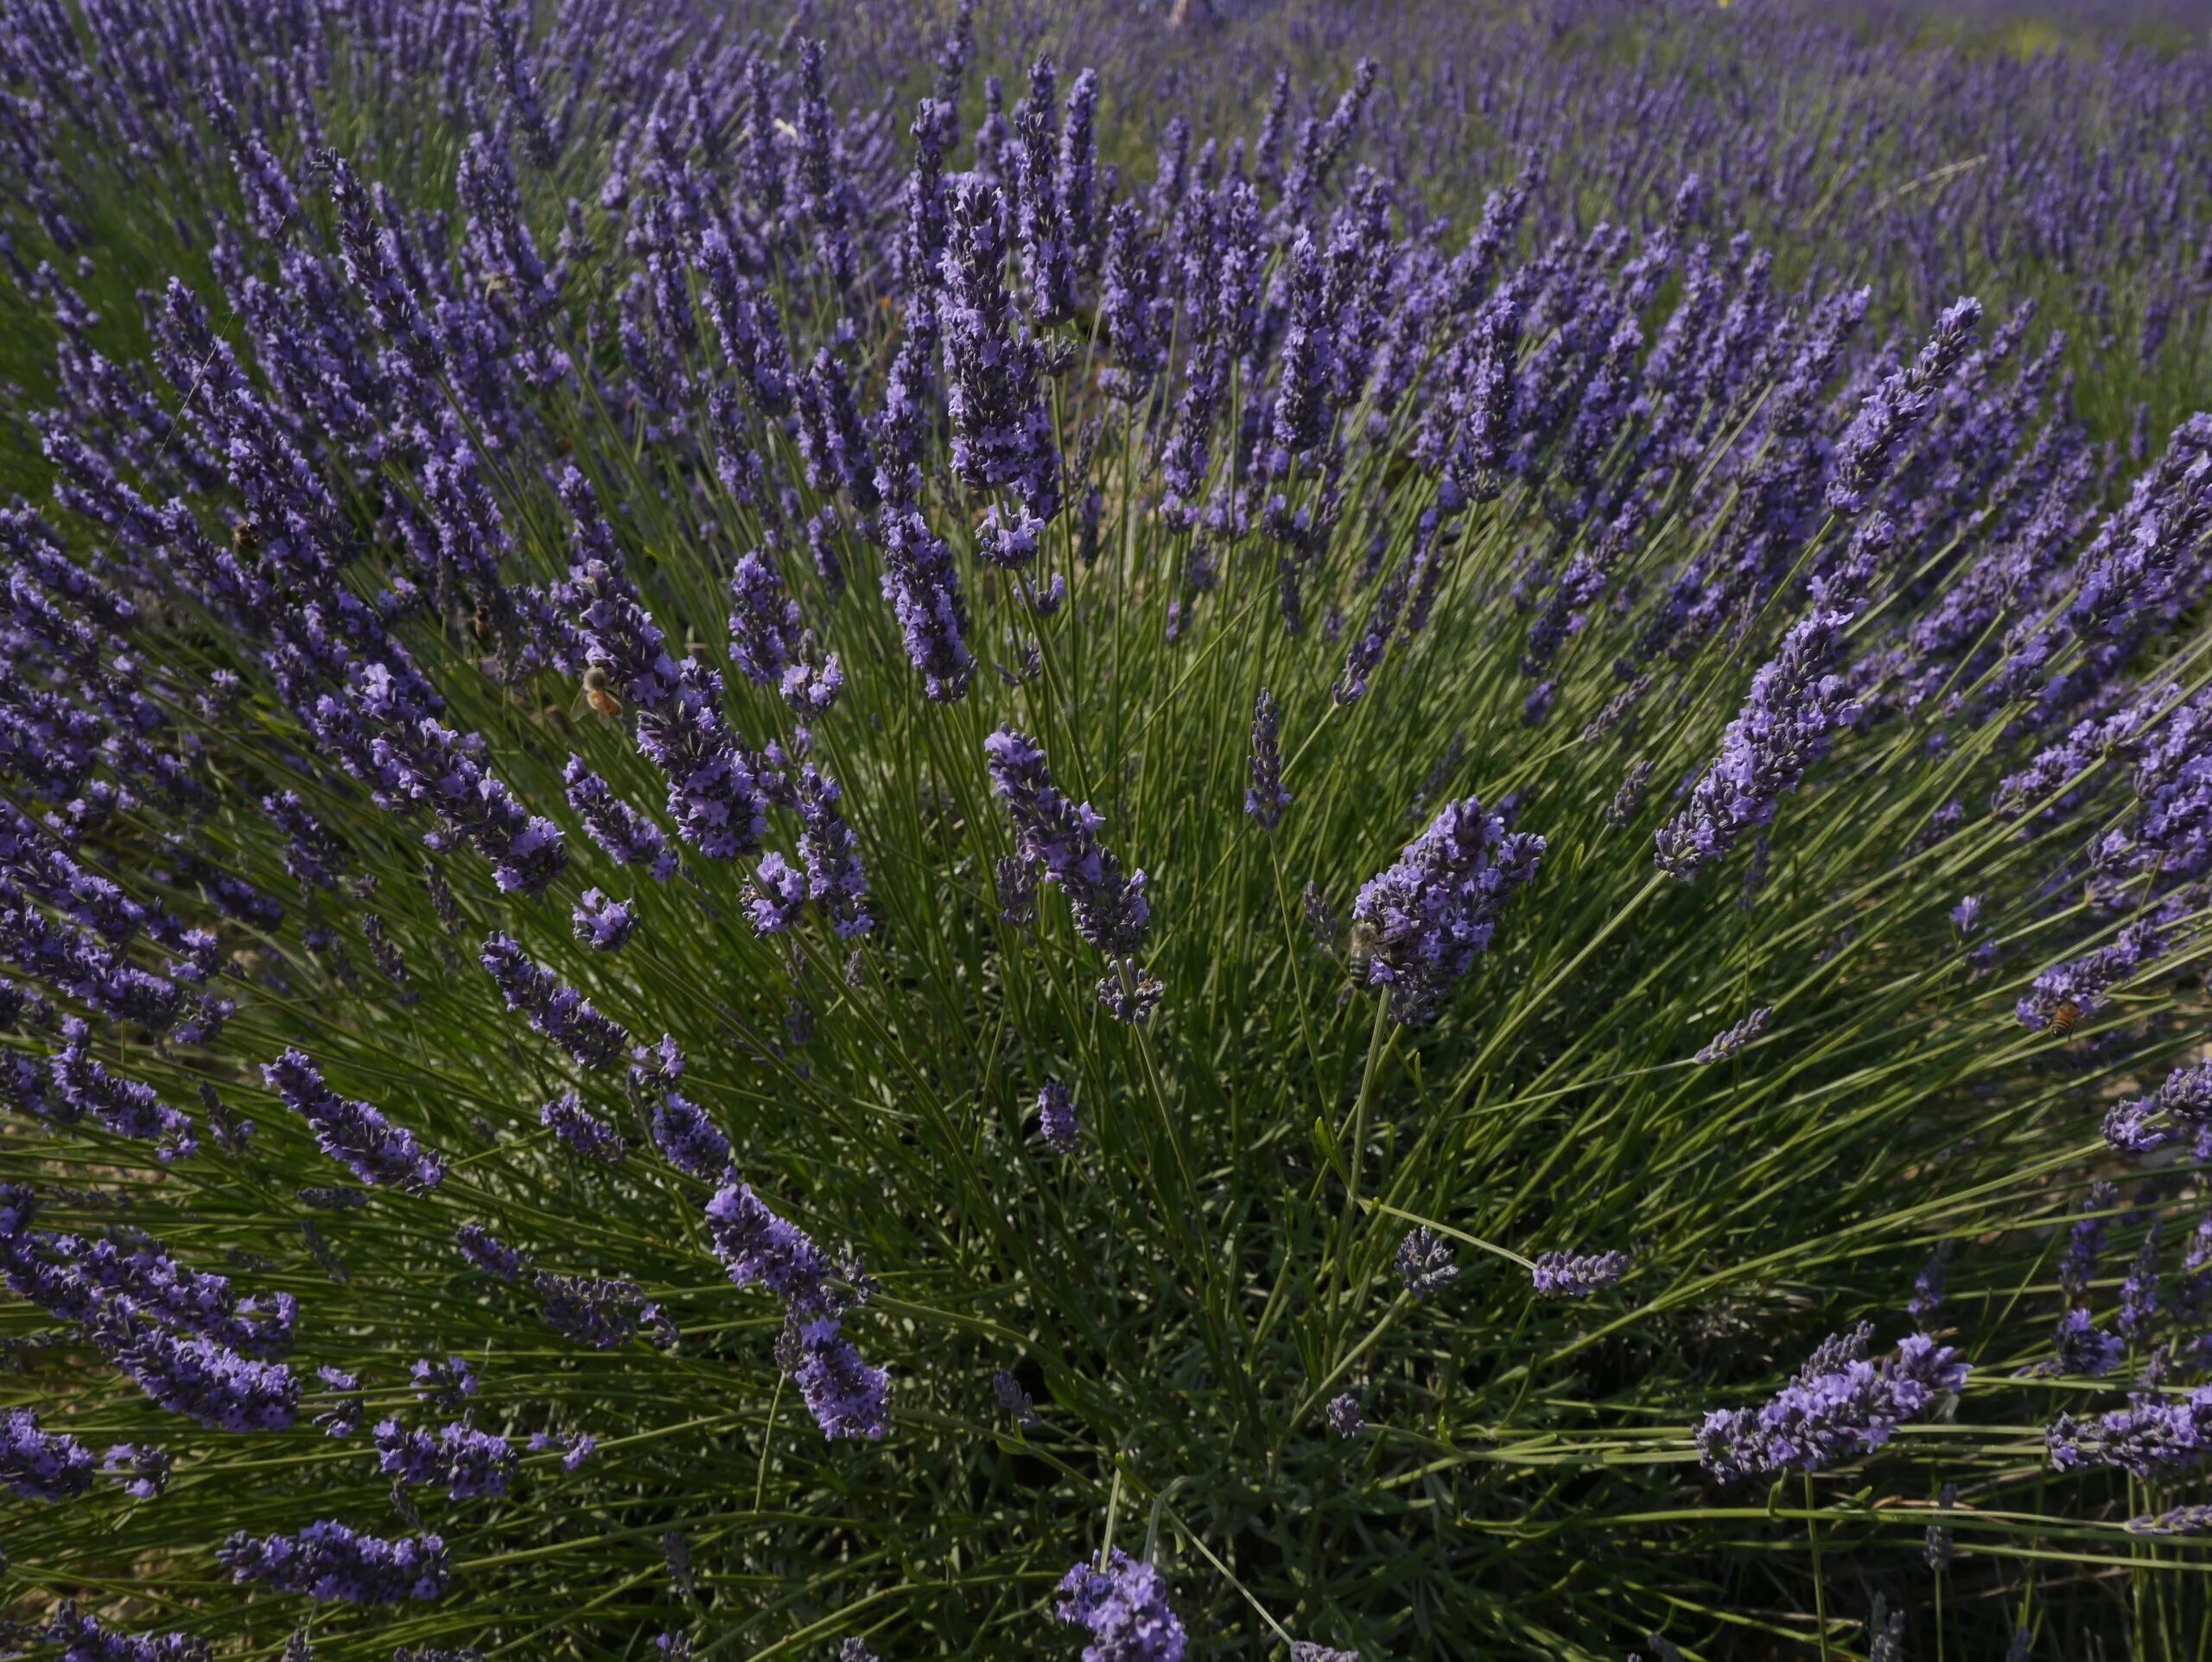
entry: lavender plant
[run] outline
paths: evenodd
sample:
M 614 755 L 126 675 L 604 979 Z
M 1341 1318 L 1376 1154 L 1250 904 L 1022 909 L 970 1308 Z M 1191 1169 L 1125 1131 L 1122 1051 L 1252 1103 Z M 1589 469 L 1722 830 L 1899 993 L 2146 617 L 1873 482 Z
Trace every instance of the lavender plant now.
M 11 385 L 0 465 L 0 1482 L 10 1637 L 67 1657 L 1547 1657 L 1974 1654 L 2191 1653 L 2211 1616 L 2198 1480 L 2212 1434 L 2212 1118 L 2201 1041 L 2212 855 L 2212 417 L 2201 412 L 2212 235 L 2203 51 L 2032 55 L 1875 38 L 1780 9 L 1549 3 L 1511 18 L 1346 5 L 702 7 L 691 0 L 338 0 L 312 8 L 0 0 L 0 368 Z

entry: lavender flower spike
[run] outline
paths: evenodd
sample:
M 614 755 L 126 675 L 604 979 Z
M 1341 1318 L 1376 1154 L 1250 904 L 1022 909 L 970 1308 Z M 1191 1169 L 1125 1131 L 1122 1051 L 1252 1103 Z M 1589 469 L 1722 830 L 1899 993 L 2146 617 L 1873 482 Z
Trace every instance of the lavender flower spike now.
M 1085 1560 L 1071 1567 L 1060 1583 L 1057 1614 L 1062 1621 L 1087 1628 L 1093 1642 L 1084 1650 L 1086 1662 L 1181 1662 L 1188 1643 L 1185 1629 L 1168 1603 L 1165 1581 L 1155 1566 L 1133 1560 L 1119 1548 L 1113 1548 L 1103 1569 Z
M 24 1499 L 52 1502 L 78 1497 L 90 1488 L 96 1463 L 93 1453 L 73 1437 L 41 1430 L 35 1413 L 27 1409 L 13 1409 L 0 1417 L 0 1482 Z
M 1144 894 L 1145 875 L 1141 869 L 1123 877 L 1118 859 L 1100 843 L 1096 832 L 1103 821 L 1087 804 L 1071 804 L 1053 784 L 1044 752 L 1026 734 L 1001 728 L 985 741 L 994 790 L 1004 799 L 1017 831 L 1022 857 L 1068 895 L 1078 933 L 1094 947 L 1124 965 L 1143 949 L 1148 933 L 1149 907 Z M 1123 1020 L 1141 1019 L 1141 1011 L 1133 1016 L 1116 1011 Z
M 1506 831 L 1503 820 L 1471 797 L 1446 806 L 1417 839 L 1405 846 L 1401 860 L 1363 884 L 1353 910 L 1356 921 L 1371 931 L 1376 942 L 1369 958 L 1368 984 L 1389 988 L 1392 1013 L 1402 1023 L 1428 1021 L 1443 997 L 1490 945 L 1498 917 L 1516 890 L 1531 882 L 1546 845 L 1540 835 Z
M 1251 730 L 1250 785 L 1246 795 L 1245 810 L 1267 831 L 1273 831 L 1280 825 L 1283 810 L 1293 800 L 1290 793 L 1282 786 L 1280 737 L 1281 710 L 1269 691 L 1264 686 L 1258 693 Z
M 1630 1265 L 1630 1255 L 1616 1249 L 1595 1255 L 1575 1255 L 1562 1251 L 1548 1251 L 1536 1258 L 1530 1275 L 1535 1292 L 1541 1296 L 1586 1297 L 1618 1283 Z
M 1037 1102 L 1039 1132 L 1046 1145 L 1058 1154 L 1072 1153 L 1080 1143 L 1080 1127 L 1071 1092 L 1060 1079 L 1047 1078 L 1040 1088 Z
M 310 1058 L 293 1048 L 263 1069 L 268 1084 L 293 1111 L 307 1120 L 324 1153 L 345 1166 L 362 1182 L 417 1192 L 436 1188 L 445 1174 L 443 1156 L 421 1147 L 410 1131 L 391 1124 L 378 1110 L 365 1101 L 341 1099 L 330 1091 Z
M 1693 789 L 1689 804 L 1656 834 L 1656 864 L 1670 875 L 1687 880 L 1724 856 L 1743 835 L 1771 824 L 1777 799 L 1795 788 L 1808 767 L 1825 755 L 1833 735 L 1857 717 L 1859 707 L 1847 695 L 1843 679 L 1828 669 L 1840 651 L 1851 614 L 1821 608 L 1791 627 L 1775 657 L 1757 672 L 1743 710 L 1726 731 L 1719 757 Z
M 1785 1389 L 1760 1408 L 1719 1410 L 1708 1415 L 1695 1434 L 1700 1461 L 1717 1481 L 1726 1482 L 1791 1470 L 1812 1473 L 1880 1448 L 1900 1424 L 1922 1414 L 1945 1395 L 1962 1389 L 1969 1367 L 1954 1351 L 1921 1333 L 1902 1340 L 1894 1356 L 1876 1364 L 1866 1357 L 1872 1326 L 1864 1324 L 1849 1334 L 1834 1335 L 1820 1346 Z
M 338 1602 L 372 1605 L 438 1598 L 444 1593 L 449 1573 L 444 1540 L 434 1534 L 387 1540 L 359 1533 L 335 1519 L 314 1522 L 295 1535 L 275 1535 L 257 1538 L 242 1531 L 232 1535 L 217 1549 L 216 1557 L 238 1582 L 259 1582 L 279 1592 L 305 1594 L 318 1602 Z
M 1450 1245 L 1426 1226 L 1418 1226 L 1405 1235 L 1395 1259 L 1395 1265 L 1408 1291 L 1417 1299 L 1435 1296 L 1457 1278 L 1459 1272 Z

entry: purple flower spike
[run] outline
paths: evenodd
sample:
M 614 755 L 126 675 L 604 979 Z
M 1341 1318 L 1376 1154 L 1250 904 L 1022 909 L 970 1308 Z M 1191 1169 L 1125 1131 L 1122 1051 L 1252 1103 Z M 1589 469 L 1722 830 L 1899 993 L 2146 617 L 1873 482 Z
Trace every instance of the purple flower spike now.
M 238 1582 L 257 1582 L 280 1592 L 306 1595 L 317 1602 L 378 1605 L 439 1598 L 446 1589 L 449 1571 L 444 1541 L 435 1534 L 388 1540 L 360 1534 L 334 1519 L 314 1522 L 295 1535 L 275 1535 L 257 1538 L 241 1531 L 232 1536 L 217 1549 L 216 1557 Z
M 1726 731 L 1719 757 L 1693 788 L 1689 804 L 1656 834 L 1656 863 L 1661 870 L 1686 880 L 1722 857 L 1745 833 L 1771 825 L 1778 799 L 1795 788 L 1810 766 L 1826 755 L 1833 735 L 1857 718 L 1859 706 L 1848 697 L 1844 679 L 1829 669 L 1840 650 L 1850 613 L 1821 608 L 1790 628 L 1775 658 L 1758 671 L 1741 712 Z
M 1538 835 L 1506 831 L 1501 815 L 1484 812 L 1478 799 L 1472 797 L 1446 806 L 1417 839 L 1405 846 L 1402 859 L 1362 886 L 1353 917 L 1374 938 L 1367 974 L 1368 985 L 1389 987 L 1392 1013 L 1400 1022 L 1414 1025 L 1431 1019 L 1443 997 L 1491 944 L 1497 918 L 1516 891 L 1533 881 L 1546 841 Z
M 22 1499 L 52 1502 L 81 1496 L 90 1488 L 96 1463 L 92 1452 L 68 1436 L 43 1431 L 35 1411 L 15 1408 L 0 1416 L 0 1481 Z
M 1071 1092 L 1059 1079 L 1048 1078 L 1040 1087 L 1037 1101 L 1039 1134 L 1051 1149 L 1063 1155 L 1073 1153 L 1080 1144 L 1080 1127 Z
M 1962 1387 L 1970 1369 L 1954 1350 L 1920 1333 L 1907 1336 L 1893 1356 L 1876 1364 L 1866 1358 L 1872 1325 L 1864 1324 L 1848 1334 L 1834 1335 L 1819 1347 L 1785 1389 L 1760 1408 L 1715 1410 L 1695 1431 L 1700 1461 L 1717 1481 L 1727 1482 L 1789 1471 L 1815 1472 L 1878 1449 L 1888 1442 L 1899 1424 L 1923 1413 Z
M 1166 1582 L 1154 1566 L 1133 1560 L 1119 1548 L 1114 1548 L 1102 1570 L 1088 1561 L 1072 1566 L 1060 1582 L 1057 1613 L 1061 1621 L 1086 1627 L 1092 1640 L 1084 1652 L 1084 1662 L 1181 1662 L 1188 1643 L 1185 1629 L 1168 1603 Z
M 1549 1297 L 1586 1297 L 1618 1284 L 1630 1264 L 1630 1255 L 1615 1249 L 1600 1254 L 1583 1256 L 1554 1251 L 1540 1255 L 1532 1267 L 1531 1280 L 1537 1295 Z
M 1282 812 L 1294 799 L 1282 785 L 1280 738 L 1281 710 L 1267 689 L 1262 688 L 1258 694 L 1251 730 L 1250 784 L 1246 794 L 1246 811 L 1267 831 L 1272 831 L 1280 825 Z
M 597 952 L 615 952 L 626 943 L 635 926 L 631 904 L 610 900 L 595 887 L 584 892 L 572 913 L 572 922 L 577 939 Z
M 268 1084 L 291 1111 L 307 1120 L 324 1153 L 342 1164 L 364 1183 L 419 1192 L 435 1188 L 442 1180 L 446 1166 L 442 1156 L 421 1147 L 410 1131 L 390 1123 L 380 1111 L 364 1101 L 341 1099 L 328 1089 L 315 1063 L 302 1052 L 292 1048 L 263 1070 Z
M 985 741 L 994 790 L 1003 799 L 1016 828 L 1021 857 L 1068 895 L 1078 933 L 1097 950 L 1124 964 L 1142 951 L 1148 933 L 1149 907 L 1144 894 L 1145 875 L 1141 869 L 1123 877 L 1118 859 L 1096 837 L 1103 818 L 1086 804 L 1071 804 L 1052 782 L 1044 752 L 1026 734 L 1001 728 Z M 1126 997 L 1115 997 L 1119 983 L 1111 977 L 1101 988 L 1109 1008 L 1123 1021 L 1141 1019 L 1154 997 L 1141 987 Z

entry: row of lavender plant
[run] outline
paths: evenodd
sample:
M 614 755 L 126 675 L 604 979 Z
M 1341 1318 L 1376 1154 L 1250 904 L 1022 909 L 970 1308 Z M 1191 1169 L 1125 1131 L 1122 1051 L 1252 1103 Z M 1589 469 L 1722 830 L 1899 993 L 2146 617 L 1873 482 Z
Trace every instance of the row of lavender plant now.
M 1797 135 L 1681 77 L 1617 108 L 1587 8 L 1555 15 L 1555 104 L 1511 116 L 1414 53 L 1452 19 L 1418 13 L 1314 89 L 1254 72 L 1301 14 L 1185 27 L 888 6 L 784 24 L 658 0 L 301 6 L 10 0 L 6 259 L 22 400 L 0 693 L 0 1244 L 8 1572 L 22 1633 L 73 1657 L 904 1654 L 1724 1656 L 1955 1649 L 2056 1658 L 2117 1631 L 2142 1655 L 2187 1650 L 2206 1613 L 2193 1482 L 2212 1433 L 2202 975 L 2212 837 L 2212 704 L 2199 599 L 2212 561 L 2212 417 L 2130 443 L 2138 406 L 2177 405 L 2201 353 L 2199 58 L 1954 65 L 1958 105 L 1878 92 L 1929 60 L 1771 17 L 1728 21 L 1726 52 L 1839 80 L 1822 167 L 1781 162 Z M 2037 300 L 2078 323 L 2095 283 L 2164 310 L 2164 338 L 2091 396 Z M 1897 110 L 2005 158 L 1941 210 L 1874 125 Z M 1135 70 L 1201 39 L 1219 60 L 1172 71 L 1219 131 L 1170 122 L 1141 162 Z M 2064 164 L 2077 76 L 2119 113 L 2104 164 Z M 1444 220 L 1427 165 L 1465 147 L 1496 186 Z M 1846 234 L 1783 235 L 1820 178 Z M 2158 234 L 2103 238 L 2163 170 Z M 1352 14 L 1317 8 L 1302 52 L 1336 52 Z M 2060 268 L 2032 226 L 2096 251 Z

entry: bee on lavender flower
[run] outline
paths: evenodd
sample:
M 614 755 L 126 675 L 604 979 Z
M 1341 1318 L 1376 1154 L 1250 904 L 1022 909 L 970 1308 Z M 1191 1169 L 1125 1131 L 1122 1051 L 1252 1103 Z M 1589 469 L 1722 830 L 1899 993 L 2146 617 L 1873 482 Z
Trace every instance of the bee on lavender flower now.
M 2082 1013 L 2078 1002 L 2069 999 L 2061 1002 L 2054 1009 L 2048 1022 L 2049 1029 L 2056 1038 L 2063 1041 L 2069 1038 L 2073 1033 Z
M 1347 967 L 1352 984 L 1356 986 L 1366 984 L 1370 978 L 1375 953 L 1381 943 L 1380 931 L 1375 924 L 1366 920 L 1357 920 L 1350 931 L 1345 954 Z
M 611 672 L 603 665 L 594 664 L 588 666 L 583 673 L 581 688 L 569 711 L 571 719 L 579 716 L 587 705 L 605 723 L 611 723 L 622 716 L 625 706 L 613 690 Z

